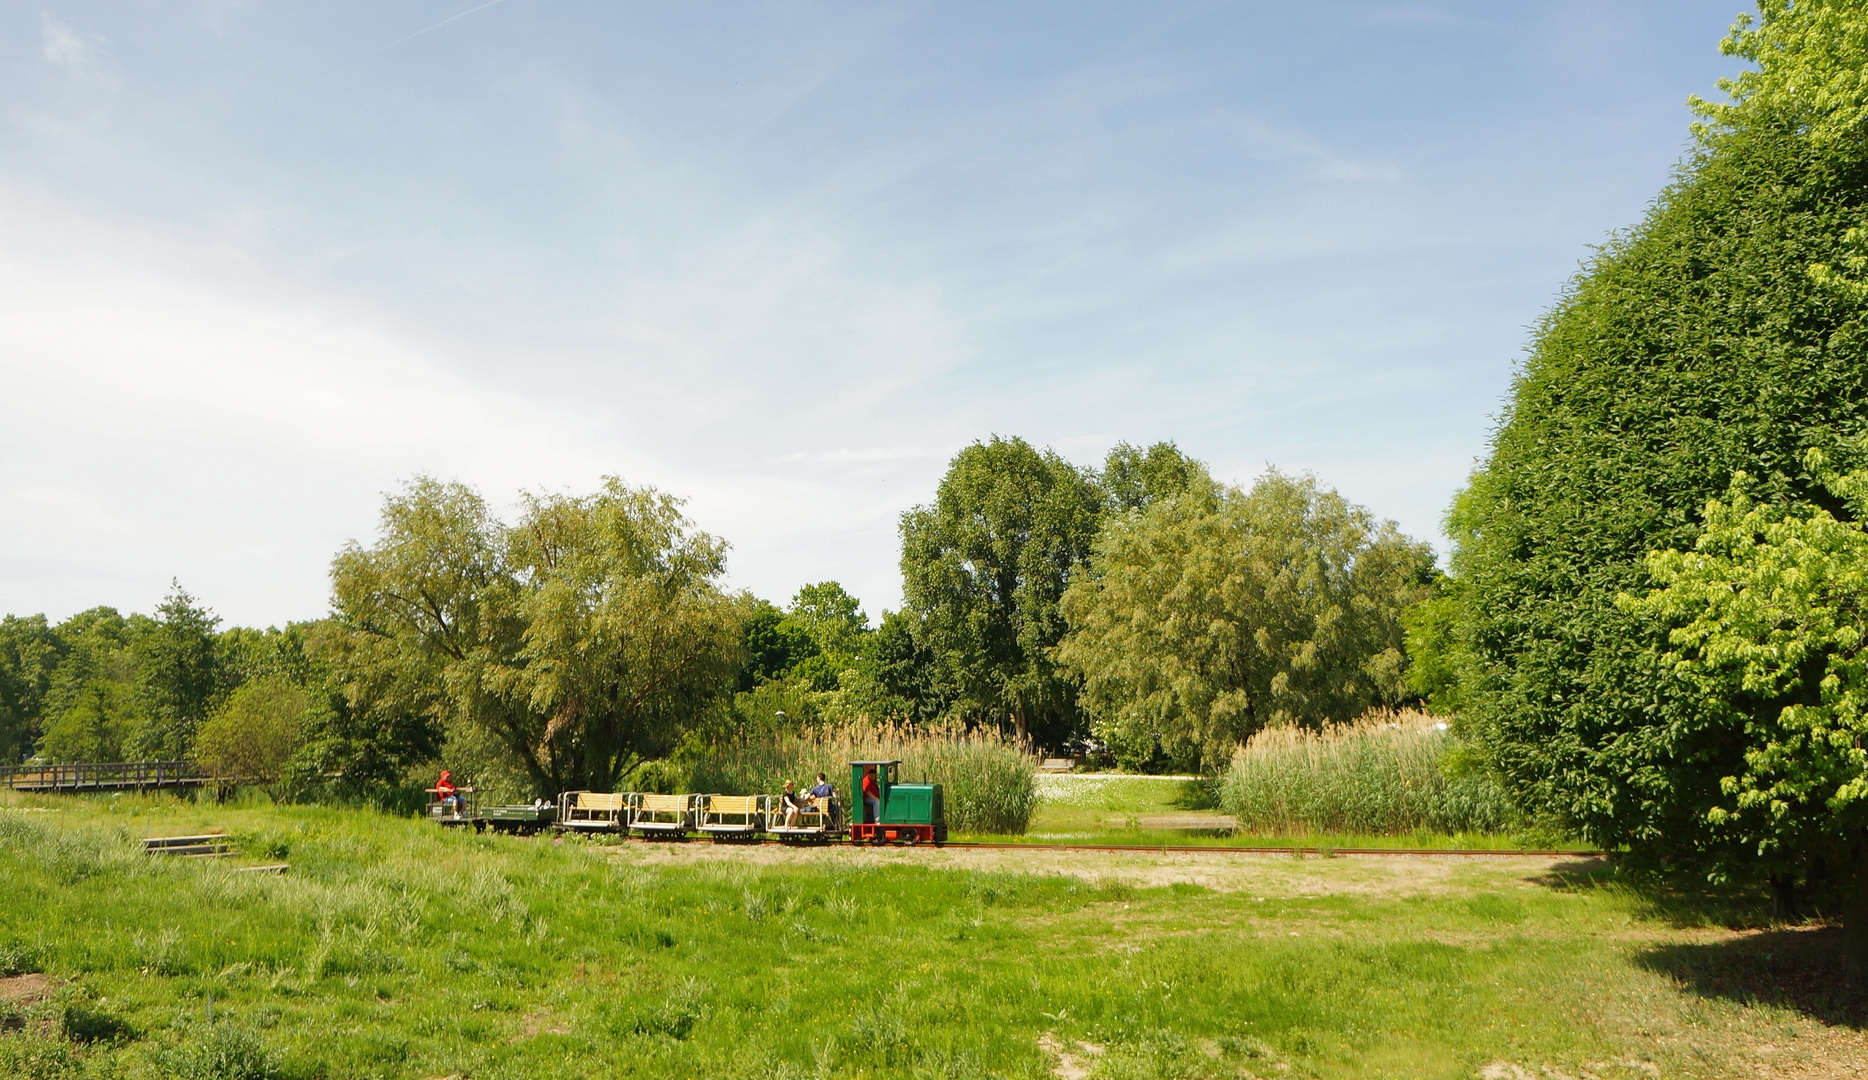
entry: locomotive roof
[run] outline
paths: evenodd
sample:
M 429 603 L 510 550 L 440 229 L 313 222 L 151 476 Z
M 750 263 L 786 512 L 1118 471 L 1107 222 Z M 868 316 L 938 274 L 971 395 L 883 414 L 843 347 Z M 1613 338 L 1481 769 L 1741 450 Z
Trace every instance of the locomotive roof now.
M 853 761 L 849 764 L 853 766 L 868 766 L 872 765 L 879 766 L 883 766 L 900 764 L 900 759 L 884 761 L 879 760 L 873 761 Z

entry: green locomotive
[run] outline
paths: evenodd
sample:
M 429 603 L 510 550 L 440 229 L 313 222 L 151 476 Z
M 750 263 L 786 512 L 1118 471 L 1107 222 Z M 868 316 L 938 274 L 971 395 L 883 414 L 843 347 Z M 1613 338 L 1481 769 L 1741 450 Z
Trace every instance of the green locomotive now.
M 853 842 L 872 842 L 941 843 L 947 839 L 942 785 L 938 784 L 912 784 L 896 782 L 896 771 L 899 760 L 887 761 L 857 761 L 851 763 L 852 807 L 849 836 Z

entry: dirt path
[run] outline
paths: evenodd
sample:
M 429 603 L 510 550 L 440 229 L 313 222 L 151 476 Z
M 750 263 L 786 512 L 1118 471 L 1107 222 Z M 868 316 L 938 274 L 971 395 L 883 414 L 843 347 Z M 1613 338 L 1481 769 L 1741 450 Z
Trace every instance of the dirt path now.
M 1494 886 L 1507 879 L 1529 889 L 1557 874 L 1584 872 L 1601 864 L 1568 856 L 1343 856 L 1329 858 L 1241 853 L 1120 853 L 1022 849 L 906 849 L 800 848 L 706 843 L 631 843 L 612 848 L 612 859 L 640 865 L 690 865 L 731 860 L 757 866 L 816 865 L 839 862 L 856 865 L 914 865 L 969 871 L 1068 875 L 1092 882 L 1115 880 L 1143 887 L 1187 883 L 1225 892 L 1249 891 L 1256 896 L 1384 895 L 1388 896 L 1431 895 L 1465 891 L 1482 881 Z

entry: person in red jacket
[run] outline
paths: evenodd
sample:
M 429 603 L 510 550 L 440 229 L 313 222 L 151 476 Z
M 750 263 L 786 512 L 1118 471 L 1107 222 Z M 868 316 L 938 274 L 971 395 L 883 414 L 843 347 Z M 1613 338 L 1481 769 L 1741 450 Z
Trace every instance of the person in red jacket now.
M 442 770 L 435 789 L 444 816 L 457 816 L 459 811 L 459 801 L 458 792 L 455 786 L 451 781 L 451 773 L 447 770 Z
M 862 776 L 862 787 L 861 791 L 867 824 L 880 824 L 880 793 L 874 766 L 865 766 Z

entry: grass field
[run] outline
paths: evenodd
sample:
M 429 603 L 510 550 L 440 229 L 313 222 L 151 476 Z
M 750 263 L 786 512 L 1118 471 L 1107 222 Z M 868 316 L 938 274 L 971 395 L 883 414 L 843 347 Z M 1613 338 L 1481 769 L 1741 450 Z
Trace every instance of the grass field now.
M 1868 1067 L 1858 1008 L 1829 965 L 1834 929 L 1754 927 L 1759 897 L 1661 893 L 1618 880 L 1601 862 L 1560 859 L 1091 854 L 1045 851 L 828 851 L 476 837 L 360 810 L 219 807 L 131 797 L 90 801 L 0 796 L 0 974 L 0 1076 L 226 1077 L 1029 1077 L 1033 1078 L 1830 1076 Z M 248 859 L 291 862 L 284 878 L 141 855 L 138 837 L 225 828 Z

